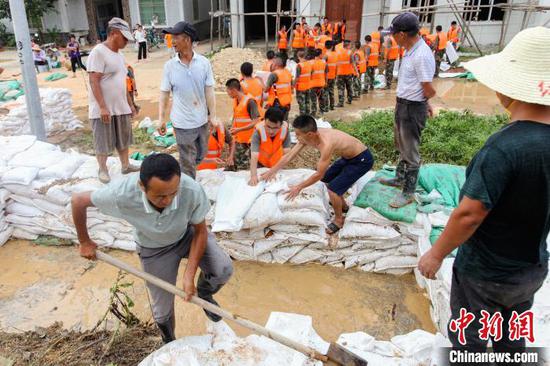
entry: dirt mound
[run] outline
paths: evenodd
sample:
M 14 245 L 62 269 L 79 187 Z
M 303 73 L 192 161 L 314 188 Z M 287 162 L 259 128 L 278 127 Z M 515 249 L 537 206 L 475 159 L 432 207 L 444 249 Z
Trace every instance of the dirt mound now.
M 106 365 L 113 364 L 118 366 L 127 365 L 136 365 L 153 351 L 161 347 L 162 343 L 157 328 L 151 325 L 140 325 L 129 328 L 122 329 L 114 336 L 114 332 L 103 330 L 80 332 L 64 330 L 59 322 L 47 328 L 38 328 L 34 331 L 16 334 L 0 332 L 0 365 L 4 360 L 9 365 L 40 365 L 44 366 L 63 365 Z
M 259 51 L 245 48 L 243 49 L 227 48 L 223 49 L 212 57 L 211 62 L 217 89 L 225 89 L 225 82 L 230 78 L 240 78 L 240 67 L 243 62 L 251 62 L 254 66 L 254 70 L 260 70 L 265 60 L 263 54 Z

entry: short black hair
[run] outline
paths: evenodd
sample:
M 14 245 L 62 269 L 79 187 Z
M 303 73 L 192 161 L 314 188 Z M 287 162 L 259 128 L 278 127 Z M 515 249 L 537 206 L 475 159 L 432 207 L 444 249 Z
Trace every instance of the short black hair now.
M 320 29 L 321 25 L 320 23 L 317 23 L 313 26 L 315 27 L 319 27 Z
M 299 130 L 305 133 L 312 132 L 317 132 L 318 129 L 317 126 L 316 120 L 310 115 L 306 114 L 302 114 L 295 118 L 292 124 L 294 128 Z
M 76 36 L 73 34 L 72 34 L 68 37 L 71 38 L 75 38 L 76 40 Z
M 271 107 L 266 110 L 265 115 L 265 119 L 270 121 L 276 123 L 282 124 L 284 120 L 285 111 L 284 113 L 280 108 L 276 107 Z
M 328 49 L 333 47 L 333 41 L 331 40 L 327 40 L 325 43 L 325 48 L 327 48 Z
M 275 52 L 272 50 L 268 50 L 266 53 L 266 58 L 270 60 L 274 58 L 275 56 Z
M 181 176 L 181 169 L 177 160 L 171 155 L 164 153 L 148 155 L 142 162 L 140 170 L 140 180 L 146 190 L 150 181 L 154 177 L 166 182 L 170 180 L 175 176 Z
M 457 25 L 457 22 L 456 21 L 452 21 L 451 24 L 452 25 Z
M 240 69 L 241 73 L 245 76 L 249 77 L 252 76 L 253 70 L 253 64 L 249 62 L 245 62 L 241 65 Z
M 322 19 L 325 20 L 325 19 L 328 20 L 328 17 L 326 16 Z
M 312 50 L 308 50 L 308 52 L 306 54 L 305 59 L 307 60 L 311 60 L 315 58 L 315 49 L 310 49 Z
M 345 24 L 346 24 L 346 19 L 344 19 L 346 18 L 342 19 L 342 23 Z
M 232 79 L 227 80 L 226 84 L 225 84 L 227 88 L 232 89 L 241 90 L 241 85 L 239 80 L 235 78 L 230 78 Z
M 360 41 L 356 41 L 355 44 L 355 48 L 360 49 L 361 47 L 361 43 Z
M 441 25 L 437 25 L 436 27 L 436 31 L 441 32 L 443 28 L 442 27 Z
M 286 53 L 279 53 L 274 59 L 273 64 L 281 65 L 282 67 L 286 67 L 288 56 Z
M 380 31 L 384 29 L 384 27 L 383 26 L 379 26 L 378 29 L 378 31 Z
M 315 57 L 318 57 L 322 55 L 322 50 L 320 49 L 315 49 L 314 53 Z
M 372 41 L 372 37 L 370 35 L 366 35 L 365 37 L 365 41 L 367 42 L 371 42 Z

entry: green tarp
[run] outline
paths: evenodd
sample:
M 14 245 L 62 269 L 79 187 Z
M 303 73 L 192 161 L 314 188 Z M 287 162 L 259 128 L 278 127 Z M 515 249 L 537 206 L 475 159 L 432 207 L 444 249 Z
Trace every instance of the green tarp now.
M 176 144 L 176 138 L 173 132 L 173 127 L 171 122 L 167 122 L 166 132 L 164 136 L 161 136 L 155 133 L 157 128 L 151 127 L 147 128 L 147 133 L 151 136 L 156 146 L 169 147 Z
M 48 81 L 54 81 L 65 78 L 68 76 L 64 73 L 60 73 L 56 72 L 44 78 L 46 79 L 43 80 Z
M 379 183 L 378 179 L 392 177 L 394 176 L 394 172 L 384 170 L 380 170 L 365 186 L 354 203 L 354 205 L 362 208 L 370 207 L 385 217 L 393 221 L 400 221 L 410 223 L 414 222 L 417 212 L 417 203 L 414 202 L 402 208 L 397 209 L 389 206 L 389 203 L 396 194 L 400 192 L 400 189 L 384 185 Z
M 464 183 L 465 179 L 465 167 L 446 164 L 428 164 L 421 167 L 419 175 L 418 183 L 426 192 L 430 192 L 435 189 L 440 193 L 443 198 L 443 205 L 454 208 L 458 207 L 460 190 Z
M 0 101 L 5 101 L 14 100 L 18 98 L 19 96 L 24 95 L 24 91 L 20 82 L 16 80 L 9 80 L 7 81 L 0 81 Z

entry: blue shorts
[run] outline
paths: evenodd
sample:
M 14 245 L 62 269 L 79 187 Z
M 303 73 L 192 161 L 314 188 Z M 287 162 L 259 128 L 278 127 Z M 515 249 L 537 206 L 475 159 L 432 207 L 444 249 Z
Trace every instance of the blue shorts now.
M 373 167 L 374 159 L 372 155 L 368 149 L 351 159 L 340 158 L 330 166 L 325 175 L 321 181 L 327 184 L 329 190 L 341 196 L 360 178 L 365 174 Z

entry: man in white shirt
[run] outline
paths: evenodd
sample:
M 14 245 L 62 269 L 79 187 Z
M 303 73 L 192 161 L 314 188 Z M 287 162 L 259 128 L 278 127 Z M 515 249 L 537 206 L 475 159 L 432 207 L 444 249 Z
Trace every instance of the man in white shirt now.
M 161 124 L 159 131 L 160 135 L 165 135 L 167 120 L 166 115 L 170 94 L 172 93 L 173 100 L 170 115 L 170 120 L 173 126 L 179 151 L 179 160 L 182 172 L 193 178 L 196 174 L 196 167 L 204 158 L 207 152 L 209 132 L 208 122 L 214 121 L 216 112 L 213 74 L 210 62 L 207 58 L 193 51 L 193 42 L 198 41 L 196 29 L 190 24 L 182 21 L 170 28 L 164 29 L 163 33 L 172 34 L 172 43 L 178 55 L 165 63 L 160 89 L 161 93 L 159 104 L 159 120 Z
M 133 141 L 131 117 L 136 113 L 126 89 L 126 82 L 127 70 L 123 56 L 119 51 L 125 47 L 128 41 L 134 39 L 129 28 L 128 23 L 119 18 L 113 18 L 108 22 L 107 33 L 107 40 L 93 48 L 87 62 L 90 83 L 89 102 L 89 117 L 93 132 L 94 146 L 99 167 L 98 177 L 101 182 L 108 183 L 110 178 L 107 166 L 107 158 L 116 147 L 121 163 L 122 174 L 127 174 L 131 172 L 139 171 L 139 167 L 129 164 L 128 151 L 129 146 Z

